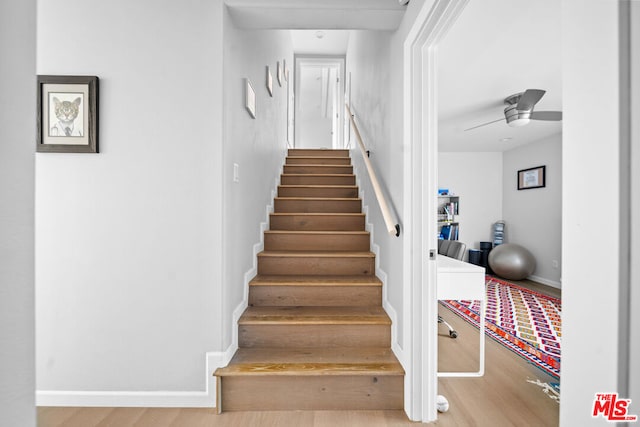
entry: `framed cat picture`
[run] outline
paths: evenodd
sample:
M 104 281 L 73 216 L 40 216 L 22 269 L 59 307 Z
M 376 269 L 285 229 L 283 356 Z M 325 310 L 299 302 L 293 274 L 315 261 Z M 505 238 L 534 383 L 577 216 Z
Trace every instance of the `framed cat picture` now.
M 98 153 L 98 76 L 65 76 L 37 75 L 37 152 L 86 153 Z

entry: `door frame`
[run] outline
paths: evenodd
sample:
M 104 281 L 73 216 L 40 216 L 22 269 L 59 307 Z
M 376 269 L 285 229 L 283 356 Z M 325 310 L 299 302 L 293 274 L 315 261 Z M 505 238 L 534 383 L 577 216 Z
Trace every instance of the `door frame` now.
M 412 420 L 431 422 L 437 420 L 436 400 L 438 388 L 437 369 L 437 279 L 436 262 L 438 149 L 437 68 L 437 46 L 460 15 L 469 0 L 426 0 L 404 42 L 403 133 L 409 146 L 404 155 L 404 194 L 405 230 L 403 271 L 406 278 L 404 282 L 404 312 L 410 313 L 410 330 L 408 334 L 410 358 L 405 389 L 409 397 L 405 403 L 406 412 Z
M 346 55 L 322 55 L 300 54 L 294 54 L 294 103 L 293 124 L 294 130 L 293 143 L 293 147 L 298 147 L 299 132 L 297 122 L 297 113 L 299 108 L 300 96 L 300 70 L 302 66 L 329 67 L 338 67 L 339 84 L 337 97 L 342 99 L 345 88 L 345 71 Z M 337 147 L 332 148 L 343 148 L 345 145 L 344 131 L 343 127 L 339 124 L 338 129 Z M 337 115 L 338 113 L 337 123 L 342 124 L 345 119 L 345 113 L 344 108 L 337 108 Z

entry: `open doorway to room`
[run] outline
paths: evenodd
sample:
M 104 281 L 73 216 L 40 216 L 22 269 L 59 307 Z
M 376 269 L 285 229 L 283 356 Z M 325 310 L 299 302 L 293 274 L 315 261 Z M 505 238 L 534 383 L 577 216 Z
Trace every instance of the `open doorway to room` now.
M 454 25 L 438 45 L 437 66 L 438 110 L 438 190 L 447 195 L 438 197 L 439 206 L 445 206 L 438 221 L 441 239 L 456 240 L 470 249 L 459 259 L 487 267 L 487 252 L 500 243 L 515 244 L 532 254 L 536 268 L 518 278 L 515 270 L 510 276 L 487 276 L 485 293 L 487 329 L 495 332 L 493 340 L 486 340 L 484 377 L 454 381 L 440 377 L 439 394 L 472 398 L 463 390 L 471 383 L 485 390 L 483 405 L 490 411 L 507 412 L 518 405 L 503 405 L 493 408 L 490 397 L 493 390 L 513 389 L 512 398 L 527 401 L 533 413 L 540 414 L 536 422 L 541 425 L 558 424 L 559 407 L 556 401 L 560 388 L 559 372 L 547 366 L 560 366 L 562 170 L 562 85 L 560 33 L 561 11 L 557 2 L 543 0 L 534 4 L 524 1 L 489 0 L 480 4 L 469 1 Z M 439 313 L 457 332 L 457 339 L 442 324 L 438 330 L 438 363 L 440 372 L 473 372 L 478 369 L 478 330 L 465 321 L 464 310 L 477 314 L 480 304 L 463 306 L 458 300 L 439 304 Z M 512 100 L 520 111 L 520 105 L 513 95 L 531 91 L 539 94 L 527 111 L 532 117 L 520 126 L 506 118 L 507 100 Z M 523 189 L 518 183 L 519 172 L 543 167 L 547 170 L 541 185 Z M 520 28 L 531 20 L 541 23 L 535 35 L 524 36 L 514 40 L 505 40 L 504 35 Z M 528 344 L 536 346 L 538 358 L 511 351 L 508 342 L 524 348 Z M 523 313 L 545 313 L 541 318 L 519 316 Z M 502 221 L 501 234 L 494 235 L 494 225 Z M 526 324 L 530 324 L 531 335 L 522 334 Z M 514 252 L 506 253 L 507 246 L 500 246 L 501 252 L 513 257 Z M 507 378 L 499 375 L 506 371 L 511 372 Z
M 295 133 L 294 139 L 296 148 L 331 148 L 335 149 L 343 147 L 344 93 L 344 57 L 295 55 L 295 114 L 294 123 Z
M 345 62 L 350 30 L 291 30 L 292 41 L 294 53 L 294 94 L 293 139 L 295 148 L 329 148 L 338 149 L 345 147 L 345 121 L 344 104 L 345 82 Z

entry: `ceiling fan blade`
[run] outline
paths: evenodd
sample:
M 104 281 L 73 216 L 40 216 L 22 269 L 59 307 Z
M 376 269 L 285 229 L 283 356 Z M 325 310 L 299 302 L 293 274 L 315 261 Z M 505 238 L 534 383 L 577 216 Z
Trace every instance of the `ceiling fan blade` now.
M 561 121 L 562 119 L 562 112 L 560 111 L 533 111 L 530 118 L 536 120 L 557 121 Z
M 518 102 L 517 106 L 517 110 L 522 111 L 530 111 L 535 105 L 543 96 L 547 91 L 536 89 L 527 89 L 521 96 Z
M 464 130 L 465 131 L 473 130 L 474 129 L 488 125 L 494 123 L 505 120 L 505 118 L 500 118 L 500 119 L 492 121 L 475 126 Z

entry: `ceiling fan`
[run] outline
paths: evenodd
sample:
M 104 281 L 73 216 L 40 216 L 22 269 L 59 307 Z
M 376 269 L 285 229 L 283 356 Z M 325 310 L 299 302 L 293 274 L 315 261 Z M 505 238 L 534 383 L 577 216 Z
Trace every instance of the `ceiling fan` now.
M 526 125 L 532 120 L 557 121 L 562 120 L 562 111 L 533 111 L 536 103 L 542 98 L 546 91 L 537 89 L 528 89 L 524 92 L 518 93 L 505 98 L 504 103 L 507 105 L 504 110 L 505 117 L 469 128 L 464 131 L 472 130 L 493 123 L 505 120 L 508 125 L 512 127 L 518 127 Z

